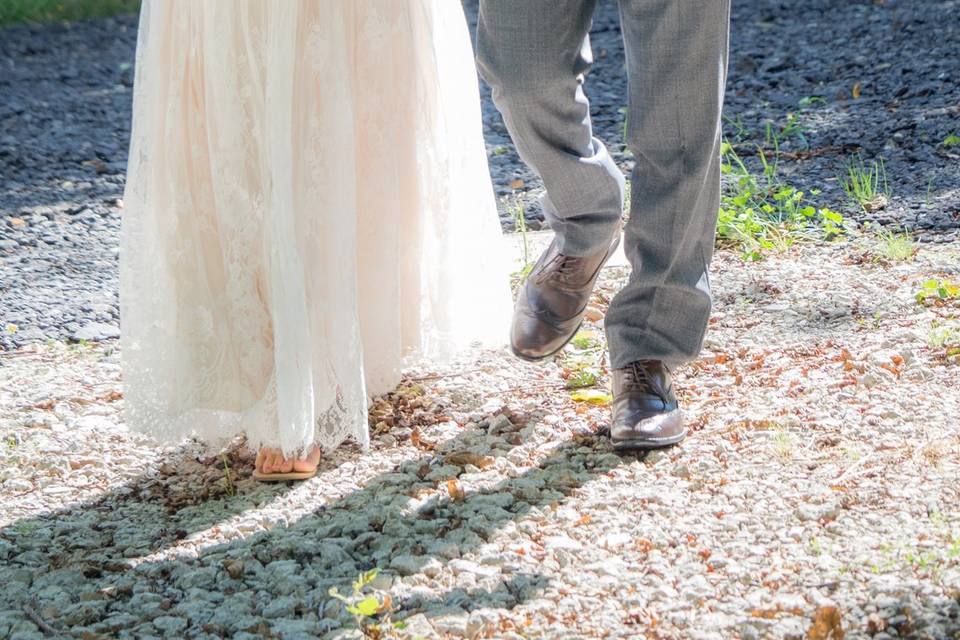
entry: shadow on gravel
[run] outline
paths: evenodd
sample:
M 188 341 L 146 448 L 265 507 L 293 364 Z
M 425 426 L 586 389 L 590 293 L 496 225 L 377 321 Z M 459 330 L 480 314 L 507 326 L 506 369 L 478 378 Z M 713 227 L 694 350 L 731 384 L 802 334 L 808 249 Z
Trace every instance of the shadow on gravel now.
M 0 559 L 10 552 L 3 543 L 12 543 L 16 549 L 43 546 L 51 568 L 74 567 L 90 575 L 113 571 L 131 557 L 137 557 L 159 551 L 196 532 L 262 503 L 288 490 L 289 486 L 275 486 L 270 493 L 268 487 L 255 485 L 250 493 L 234 493 L 224 481 L 225 473 L 212 460 L 197 459 L 192 445 L 184 445 L 173 452 L 168 459 L 156 466 L 156 473 L 141 476 L 129 483 L 113 488 L 94 500 L 30 519 L 20 520 L 0 530 Z M 243 466 L 237 452 L 229 452 L 227 462 L 232 468 Z M 22 561 L 32 562 L 41 558 L 32 550 Z
M 156 633 L 149 620 L 159 616 L 181 617 L 189 622 L 183 634 L 205 633 L 230 636 L 243 631 L 277 633 L 263 611 L 279 598 L 290 604 L 283 618 L 307 635 L 333 629 L 339 609 L 326 592 L 334 585 L 345 591 L 360 572 L 376 568 L 392 573 L 435 575 L 443 565 L 479 548 L 499 531 L 511 529 L 533 509 L 562 503 L 568 495 L 621 464 L 619 455 L 597 453 L 598 435 L 562 443 L 537 467 L 514 478 L 501 477 L 493 488 L 451 497 L 444 478 L 430 481 L 421 478 L 443 464 L 443 454 L 464 448 L 480 430 L 465 432 L 442 445 L 443 449 L 403 463 L 398 470 L 375 477 L 366 486 L 319 508 L 297 521 L 240 539 L 200 549 L 194 558 L 188 546 L 176 558 L 138 562 L 137 558 L 171 547 L 174 543 L 291 489 L 264 489 L 228 496 L 204 489 L 204 470 L 187 476 L 144 477 L 112 491 L 97 501 L 38 518 L 22 520 L 0 531 L 0 582 L 4 605 L 23 621 L 26 606 L 35 622 L 39 617 L 50 633 L 134 634 Z M 544 575 L 505 571 L 485 564 L 467 563 L 461 569 L 493 587 L 456 588 L 441 595 L 414 595 L 393 605 L 405 616 L 441 606 L 470 610 L 481 608 L 512 608 L 544 589 L 549 580 Z M 161 464 L 161 472 L 175 470 L 177 461 Z

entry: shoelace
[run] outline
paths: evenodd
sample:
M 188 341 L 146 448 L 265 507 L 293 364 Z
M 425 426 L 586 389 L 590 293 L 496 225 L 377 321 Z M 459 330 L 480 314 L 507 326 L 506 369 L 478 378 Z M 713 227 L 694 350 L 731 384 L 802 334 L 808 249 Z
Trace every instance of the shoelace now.
M 576 273 L 579 263 L 582 259 L 561 254 L 557 254 L 554 258 L 549 261 L 538 273 L 535 280 L 537 284 L 542 284 L 548 280 L 555 278 L 566 282 L 568 278 Z
M 632 362 L 626 369 L 625 374 L 626 389 L 639 391 L 647 393 L 651 393 L 659 397 L 665 402 L 667 400 L 661 392 L 658 385 L 654 385 L 649 372 L 644 361 Z

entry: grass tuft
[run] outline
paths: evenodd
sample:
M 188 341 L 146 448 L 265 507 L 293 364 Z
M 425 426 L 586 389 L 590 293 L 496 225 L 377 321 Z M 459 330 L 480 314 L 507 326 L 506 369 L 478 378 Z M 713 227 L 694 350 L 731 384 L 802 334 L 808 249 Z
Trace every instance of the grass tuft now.
M 140 0 L 1 0 L 0 5 L 0 26 L 24 22 L 41 22 L 82 20 L 119 14 L 136 12 L 140 6 Z
M 877 253 L 884 259 L 890 262 L 905 262 L 913 258 L 918 249 L 916 243 L 911 234 L 905 232 L 901 233 L 890 231 L 884 231 L 878 234 L 878 238 Z
M 875 160 L 867 165 L 860 157 L 856 157 L 845 164 L 845 176 L 841 176 L 841 183 L 846 194 L 853 204 L 868 212 L 873 212 L 884 208 L 889 200 L 890 194 L 883 159 Z

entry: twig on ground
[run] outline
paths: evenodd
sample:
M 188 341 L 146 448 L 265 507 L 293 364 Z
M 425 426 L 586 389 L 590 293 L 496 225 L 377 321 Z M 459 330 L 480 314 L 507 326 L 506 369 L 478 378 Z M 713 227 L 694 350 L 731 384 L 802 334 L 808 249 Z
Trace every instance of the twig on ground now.
M 768 159 L 772 159 L 776 158 L 794 160 L 804 160 L 824 155 L 832 154 L 843 155 L 853 153 L 857 153 L 861 151 L 861 146 L 852 144 L 846 144 L 838 146 L 828 146 L 806 151 L 795 151 L 797 152 L 784 151 L 774 152 L 769 150 L 759 149 L 756 151 L 757 155 L 762 155 Z
M 838 485 L 844 481 L 859 474 L 854 473 L 861 469 L 869 461 L 871 461 L 877 457 L 875 453 L 866 455 L 856 461 L 852 464 L 839 476 L 833 482 Z
M 472 373 L 484 372 L 482 368 L 461 370 L 445 374 L 433 374 L 416 377 L 405 378 L 404 381 L 409 382 L 420 382 L 438 380 L 449 378 Z
M 43 619 L 37 611 L 29 604 L 24 604 L 23 609 L 24 612 L 44 633 L 56 635 L 62 635 L 62 632 L 53 627 Z

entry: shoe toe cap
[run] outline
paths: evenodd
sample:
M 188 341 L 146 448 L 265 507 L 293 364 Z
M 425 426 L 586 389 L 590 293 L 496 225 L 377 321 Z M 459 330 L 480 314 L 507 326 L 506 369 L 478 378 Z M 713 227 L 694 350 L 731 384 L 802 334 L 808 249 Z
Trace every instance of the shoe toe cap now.
M 650 440 L 667 439 L 681 437 L 684 432 L 681 416 L 679 410 L 651 414 L 647 413 L 633 413 L 617 417 L 611 427 L 611 437 L 615 440 Z

